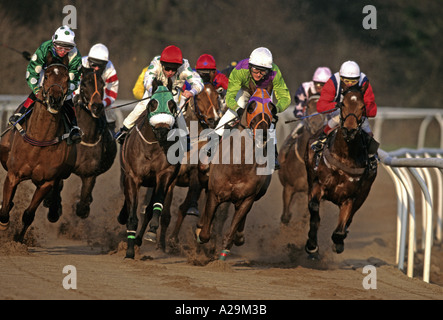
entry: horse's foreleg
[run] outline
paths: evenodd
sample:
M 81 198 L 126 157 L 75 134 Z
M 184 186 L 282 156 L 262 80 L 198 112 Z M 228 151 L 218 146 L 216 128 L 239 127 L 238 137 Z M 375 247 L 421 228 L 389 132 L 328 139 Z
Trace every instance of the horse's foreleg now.
M 210 191 L 207 194 L 205 209 L 203 213 L 200 217 L 198 224 L 197 223 L 196 236 L 197 242 L 201 244 L 208 242 L 210 238 L 211 227 L 215 212 L 218 208 L 219 204 L 214 193 Z
M 25 234 L 27 230 L 32 223 L 35 217 L 35 213 L 38 207 L 48 193 L 50 192 L 54 185 L 55 181 L 49 181 L 37 187 L 35 191 L 30 204 L 24 212 L 22 217 L 23 227 L 21 233 L 16 237 L 16 241 L 23 242 Z
M 49 222 L 53 223 L 57 222 L 62 214 L 61 196 L 61 192 L 63 188 L 63 180 L 58 180 L 54 182 L 53 186 L 49 192 L 47 194 L 44 199 L 44 201 L 48 200 L 47 202 L 49 205 L 48 207 L 49 209 L 47 217 Z
M 3 193 L 3 200 L 1 205 L 0 214 L 0 230 L 4 230 L 8 229 L 9 225 L 9 220 L 10 216 L 9 213 L 14 205 L 12 201 L 14 197 L 17 187 L 19 183 L 19 179 L 15 176 L 8 173 L 6 177 L 4 182 Z
M 90 210 L 90 205 L 93 201 L 92 192 L 96 182 L 96 176 L 90 176 L 88 177 L 81 177 L 82 182 L 82 186 L 80 195 L 80 199 L 76 204 L 76 215 L 83 219 L 85 219 L 89 216 Z
M 284 225 L 288 225 L 290 221 L 291 218 L 290 205 L 295 194 L 293 187 L 291 186 L 286 185 L 283 190 L 283 212 L 281 216 L 281 221 Z
M 344 240 L 347 235 L 347 228 L 350 224 L 354 213 L 353 206 L 353 199 L 349 199 L 342 203 L 340 207 L 339 220 L 338 224 L 331 237 L 334 243 L 333 247 L 333 251 L 337 253 L 342 253 L 344 250 Z
M 227 255 L 232 247 L 234 243 L 240 245 L 244 244 L 244 235 L 243 233 L 246 220 L 246 216 L 251 209 L 254 202 L 254 197 L 250 197 L 245 199 L 240 203 L 235 205 L 235 211 L 228 234 L 224 237 L 222 248 L 223 248 L 219 260 L 225 260 Z
M 166 174 L 162 176 L 157 178 L 156 185 L 152 198 L 152 217 L 149 223 L 149 229 L 145 236 L 146 240 L 154 242 L 157 242 L 157 230 L 159 226 L 160 218 L 163 210 L 163 206 L 169 187 L 172 182 L 171 174 Z
M 193 169 L 192 168 L 190 175 L 190 182 L 188 191 L 186 199 L 184 205 L 186 202 L 186 207 L 181 207 L 180 210 L 186 210 L 186 215 L 193 215 L 198 217 L 200 214 L 198 208 L 198 201 L 202 190 L 198 176 L 199 174 L 198 168 L 197 167 Z
M 318 245 L 317 234 L 320 223 L 320 217 L 319 213 L 320 205 L 320 187 L 316 184 L 313 189 L 309 191 L 308 198 L 308 207 L 310 214 L 310 228 L 308 234 L 308 238 L 307 242 L 305 246 L 305 250 L 308 254 L 313 255 L 318 254 L 318 249 L 319 249 Z
M 154 189 L 152 188 L 148 188 L 143 201 L 144 205 L 144 208 L 141 213 L 142 215 L 142 224 L 138 234 L 136 238 L 136 244 L 140 246 L 141 246 L 142 242 L 142 239 L 148 225 L 148 224 L 152 217 L 152 208 L 153 202 L 152 204 L 153 197 L 152 197 Z
M 127 258 L 133 259 L 135 255 L 135 249 L 134 249 L 136 238 L 136 233 L 138 225 L 137 208 L 138 195 L 139 185 L 135 183 L 132 179 L 127 177 L 125 180 L 125 204 L 128 216 L 127 223 L 126 222 L 127 230 L 127 238 L 128 244 L 127 248 L 126 257 Z

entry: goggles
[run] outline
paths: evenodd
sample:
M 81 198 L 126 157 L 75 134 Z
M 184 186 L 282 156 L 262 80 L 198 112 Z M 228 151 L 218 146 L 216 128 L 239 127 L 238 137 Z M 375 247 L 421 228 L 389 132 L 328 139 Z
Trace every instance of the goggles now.
M 71 51 L 74 47 L 74 46 L 58 44 L 54 43 L 54 46 L 55 50 L 62 52 L 66 52 L 66 53 Z
M 269 70 L 265 69 L 259 69 L 255 67 L 251 67 L 251 72 L 255 74 L 262 74 L 260 75 L 265 76 L 267 73 L 268 75 Z
M 352 86 L 356 85 L 359 81 L 359 78 L 348 78 L 340 77 L 340 80 L 348 86 Z
M 169 66 L 163 66 L 164 70 L 169 72 L 170 71 L 177 72 L 178 68 L 174 68 Z
M 314 81 L 314 85 L 317 87 L 323 87 L 325 84 L 326 83 L 322 82 Z

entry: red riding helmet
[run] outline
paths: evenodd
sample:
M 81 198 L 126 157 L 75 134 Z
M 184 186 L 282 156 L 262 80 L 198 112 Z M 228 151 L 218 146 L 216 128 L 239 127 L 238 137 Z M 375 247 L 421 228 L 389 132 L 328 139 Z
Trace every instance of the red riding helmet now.
M 161 54 L 160 61 L 162 62 L 178 64 L 183 64 L 183 58 L 181 50 L 177 47 L 173 45 L 166 47 Z
M 196 69 L 216 69 L 216 62 L 213 56 L 208 54 L 202 54 L 198 59 L 196 65 Z

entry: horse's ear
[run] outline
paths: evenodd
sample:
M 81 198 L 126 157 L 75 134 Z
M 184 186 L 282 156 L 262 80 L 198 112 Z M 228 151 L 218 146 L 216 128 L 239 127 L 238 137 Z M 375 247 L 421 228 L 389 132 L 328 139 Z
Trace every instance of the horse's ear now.
M 365 92 L 367 89 L 369 85 L 369 80 L 365 82 L 362 87 L 362 91 L 361 89 L 363 96 L 365 93 Z
M 158 83 L 159 83 L 157 79 L 158 78 L 154 78 L 152 82 L 152 94 L 155 93 L 158 87 Z
M 168 78 L 168 82 L 167 86 L 168 90 L 172 92 L 173 82 L 172 84 L 172 79 L 170 78 Z
M 254 82 L 251 80 L 250 79 L 249 86 L 248 90 L 251 96 L 253 95 L 256 90 L 256 86 Z
M 51 65 L 54 61 L 54 58 L 50 50 L 47 52 L 46 59 L 46 64 L 47 66 Z

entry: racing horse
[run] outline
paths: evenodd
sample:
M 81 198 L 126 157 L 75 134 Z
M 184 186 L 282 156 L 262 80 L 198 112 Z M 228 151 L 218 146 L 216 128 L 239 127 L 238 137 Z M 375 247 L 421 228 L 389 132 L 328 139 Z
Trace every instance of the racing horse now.
M 173 127 L 177 106 L 171 93 L 172 83 L 169 78 L 168 88 L 154 80 L 152 90 L 153 94 L 147 105 L 147 109 L 140 117 L 133 128 L 128 134 L 121 148 L 121 164 L 124 174 L 123 183 L 125 199 L 124 205 L 118 217 L 118 223 L 127 225 L 127 245 L 126 258 L 133 259 L 135 254 L 134 245 L 141 245 L 142 232 L 136 236 L 138 225 L 137 209 L 138 203 L 138 193 L 141 186 L 154 189 L 142 222 L 145 226 L 149 222 L 150 227 L 145 236 L 155 238 L 166 195 L 171 184 L 176 177 L 180 169 L 180 161 L 172 165 L 168 159 L 168 149 L 176 142 L 168 140 L 168 135 Z
M 66 139 L 69 135 L 66 127 L 62 110 L 68 89 L 68 83 L 69 77 L 67 56 L 60 62 L 53 59 L 51 54 L 48 53 L 42 88 L 38 94 L 30 115 L 22 125 L 15 123 L 16 130 L 11 130 L 2 137 L 2 164 L 7 171 L 3 189 L 3 199 L 0 211 L 0 230 L 6 230 L 9 225 L 10 212 L 13 206 L 13 199 L 18 185 L 25 180 L 32 180 L 36 188 L 29 206 L 25 210 L 22 217 L 23 227 L 21 233 L 15 236 L 16 241 L 23 242 L 25 234 L 35 217 L 36 209 L 52 189 L 51 203 L 48 214 L 48 221 L 57 222 L 61 214 L 61 200 L 60 193 L 62 180 L 68 178 L 74 167 L 76 156 L 76 146 L 70 143 Z
M 324 114 L 318 114 L 316 106 L 319 99 L 319 94 L 310 95 L 306 103 L 306 116 L 303 120 L 303 131 L 299 134 L 291 133 L 285 140 L 279 153 L 279 160 L 281 168 L 278 172 L 279 179 L 283 187 L 283 191 L 282 195 L 283 201 L 283 212 L 281 216 L 281 221 L 284 225 L 288 225 L 291 217 L 290 205 L 296 193 L 307 193 L 308 189 L 306 168 L 304 158 L 308 141 L 309 138 L 316 133 L 319 129 L 323 127 L 326 118 Z
M 366 199 L 377 174 L 377 167 L 370 169 L 368 157 L 368 147 L 372 139 L 367 133 L 362 130 L 362 124 L 366 115 L 366 109 L 363 98 L 368 85 L 367 82 L 361 89 L 352 87 L 343 92 L 343 100 L 340 106 L 340 123 L 335 132 L 331 134 L 321 154 L 316 154 L 310 147 L 311 143 L 318 137 L 322 129 L 308 143 L 305 158 L 308 181 L 308 207 L 310 214 L 310 227 L 305 248 L 306 252 L 314 259 L 319 258 L 318 249 L 317 234 L 320 222 L 319 210 L 321 199 L 330 201 L 339 207 L 339 214 L 338 223 L 332 235 L 333 251 L 339 253 L 344 252 L 344 242 L 354 215 Z
M 201 166 L 198 159 L 199 151 L 205 143 L 204 140 L 199 139 L 200 133 L 206 129 L 214 129 L 222 115 L 221 114 L 217 91 L 211 82 L 204 83 L 204 89 L 192 99 L 188 99 L 188 104 L 184 115 L 188 126 L 191 128 L 191 149 L 187 154 L 186 164 L 182 163 L 179 174 L 171 186 L 165 202 L 162 219 L 162 226 L 160 236 L 160 247 L 165 250 L 165 240 L 167 228 L 170 220 L 170 210 L 173 194 L 173 190 L 175 186 L 188 188 L 186 197 L 178 209 L 177 218 L 174 228 L 168 241 L 169 246 L 175 250 L 179 241 L 178 236 L 180 229 L 186 215 L 199 216 L 198 201 L 203 190 L 207 190 L 208 180 L 208 167 Z
M 229 137 L 224 136 L 218 147 L 218 161 L 212 160 L 209 173 L 208 190 L 205 210 L 199 220 L 195 234 L 198 243 L 202 244 L 209 241 L 215 212 L 221 203 L 230 202 L 234 204 L 235 210 L 228 233 L 223 237 L 222 249 L 219 259 L 224 261 L 233 245 L 241 246 L 245 243 L 244 229 L 247 215 L 255 202 L 259 200 L 266 192 L 271 180 L 275 159 L 269 159 L 268 155 L 274 155 L 274 144 L 272 140 L 268 141 L 268 131 L 271 127 L 276 108 L 273 104 L 269 93 L 272 89 L 272 84 L 266 89 L 256 87 L 251 82 L 249 88 L 250 98 L 237 126 L 238 130 L 234 129 Z M 268 160 L 266 164 L 260 157 L 260 153 Z M 267 163 L 272 166 L 271 170 L 267 167 Z
M 77 147 L 77 158 L 73 173 L 81 178 L 82 184 L 79 201 L 76 204 L 76 215 L 82 218 L 88 218 L 90 211 L 90 205 L 93 201 L 92 192 L 96 182 L 97 177 L 110 169 L 116 156 L 117 150 L 117 146 L 112 134 L 107 127 L 104 111 L 104 106 L 102 102 L 105 84 L 101 75 L 102 70 L 82 67 L 82 78 L 80 84 L 80 90 L 75 103 L 78 124 L 82 129 L 83 133 L 82 140 Z

